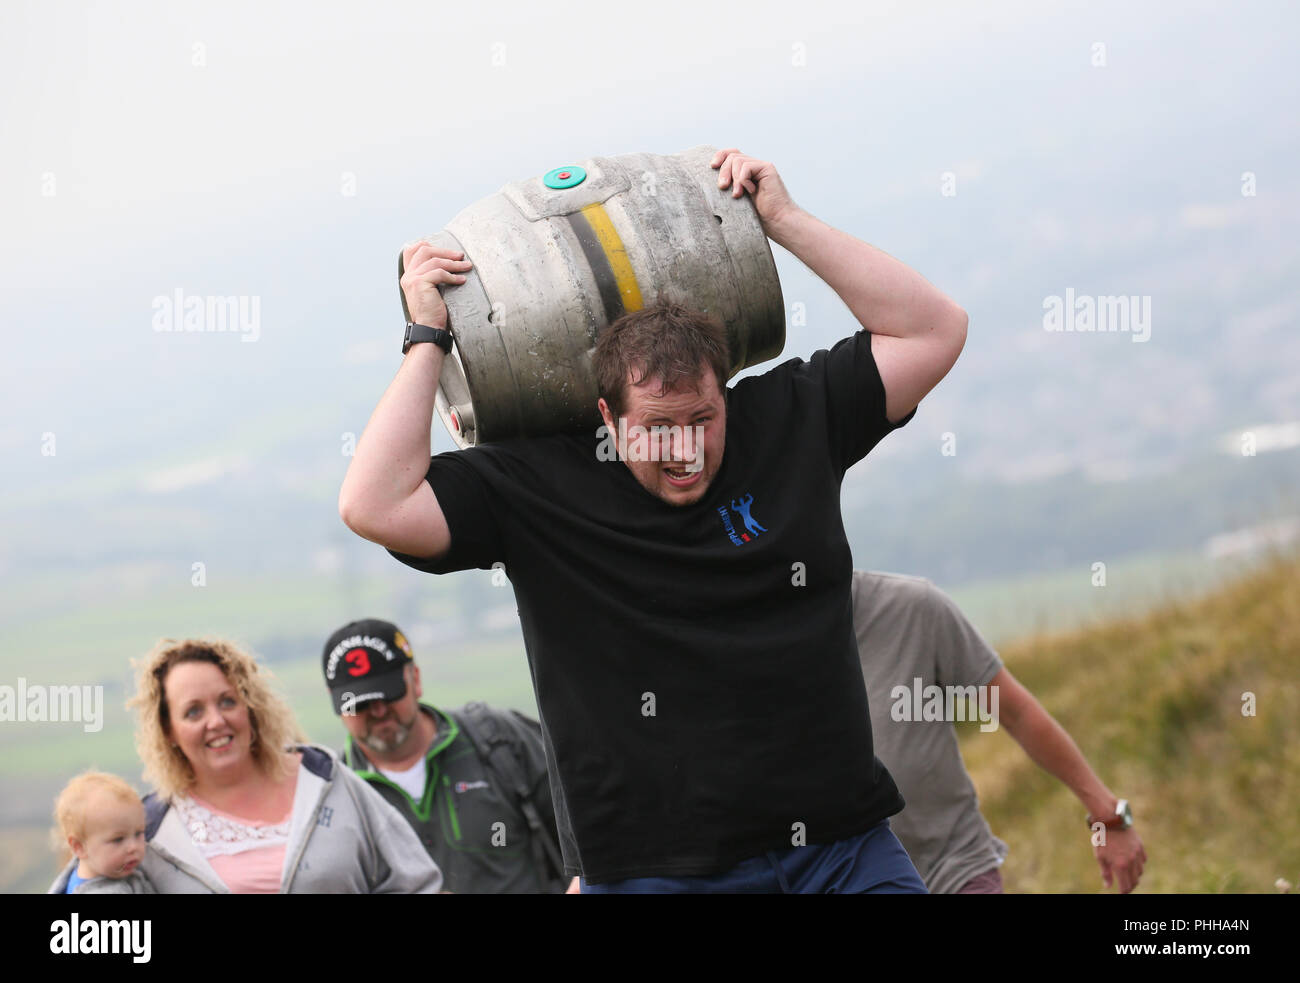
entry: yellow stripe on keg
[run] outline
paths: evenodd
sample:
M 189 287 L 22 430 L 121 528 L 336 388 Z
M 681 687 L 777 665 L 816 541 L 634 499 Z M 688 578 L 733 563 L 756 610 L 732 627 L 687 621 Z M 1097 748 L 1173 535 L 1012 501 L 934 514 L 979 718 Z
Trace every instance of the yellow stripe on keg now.
M 636 311 L 643 307 L 642 295 L 626 249 L 601 203 L 594 203 L 580 209 L 593 230 L 608 261 L 625 311 Z

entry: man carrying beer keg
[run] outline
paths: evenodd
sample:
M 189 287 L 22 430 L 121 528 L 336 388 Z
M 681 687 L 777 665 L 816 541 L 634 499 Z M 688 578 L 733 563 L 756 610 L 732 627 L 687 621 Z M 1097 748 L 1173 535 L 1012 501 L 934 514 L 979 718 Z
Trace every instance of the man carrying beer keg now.
M 414 568 L 437 574 L 503 563 L 515 590 L 540 715 L 566 874 L 580 875 L 583 892 L 924 892 L 924 886 L 887 822 L 904 804 L 890 775 L 875 757 L 852 620 L 852 561 L 838 505 L 842 476 L 889 432 L 909 422 L 918 403 L 950 370 L 965 343 L 967 314 L 907 265 L 803 212 L 791 199 L 773 165 L 729 149 L 713 157 L 720 187 L 751 196 L 764 230 L 833 288 L 863 327 L 832 347 L 727 386 L 726 330 L 714 319 L 670 302 L 625 315 L 602 331 L 594 356 L 601 416 L 618 439 L 619 460 L 600 453 L 601 435 L 568 434 L 512 440 L 429 456 L 436 385 L 449 342 L 439 285 L 462 283 L 470 264 L 460 255 L 419 242 L 405 249 L 402 287 L 414 328 L 405 360 L 367 425 L 340 492 L 340 513 L 348 526 Z M 643 435 L 655 427 L 670 435 L 660 455 Z

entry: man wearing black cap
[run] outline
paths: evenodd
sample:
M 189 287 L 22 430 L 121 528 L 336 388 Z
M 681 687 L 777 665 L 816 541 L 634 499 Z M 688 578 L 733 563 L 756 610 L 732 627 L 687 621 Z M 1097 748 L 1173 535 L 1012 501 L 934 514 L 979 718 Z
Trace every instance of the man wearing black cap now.
M 324 646 L 323 667 L 335 711 L 350 734 L 341 757 L 406 817 L 444 874 L 448 891 L 460 893 L 559 893 L 567 883 L 560 871 L 554 816 L 539 725 L 522 714 L 470 704 L 452 713 L 418 702 L 423 690 L 407 638 L 390 622 L 366 618 L 336 630 Z

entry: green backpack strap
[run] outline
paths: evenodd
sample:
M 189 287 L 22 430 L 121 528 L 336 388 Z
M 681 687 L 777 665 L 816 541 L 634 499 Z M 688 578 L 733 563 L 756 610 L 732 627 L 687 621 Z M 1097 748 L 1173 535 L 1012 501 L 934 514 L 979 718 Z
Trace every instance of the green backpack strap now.
M 552 879 L 565 883 L 564 866 L 554 833 L 542 820 L 529 787 L 514 743 L 484 703 L 475 700 L 462 708 L 462 727 L 490 767 L 504 783 L 506 787 L 513 790 L 529 826 L 534 859 L 540 872 L 549 872 Z

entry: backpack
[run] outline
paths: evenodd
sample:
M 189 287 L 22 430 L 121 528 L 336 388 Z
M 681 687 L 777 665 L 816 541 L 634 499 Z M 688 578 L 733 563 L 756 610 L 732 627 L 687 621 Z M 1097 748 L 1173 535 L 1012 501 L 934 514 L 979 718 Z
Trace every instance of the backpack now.
M 461 728 L 479 752 L 481 758 L 507 789 L 513 790 L 531 831 L 531 844 L 537 869 L 566 887 L 568 883 L 554 829 L 542 820 L 525 777 L 525 771 L 514 742 L 487 706 L 483 702 L 475 701 L 465 704 L 460 715 Z M 529 730 L 535 729 L 540 737 L 540 724 L 531 718 L 515 712 Z

